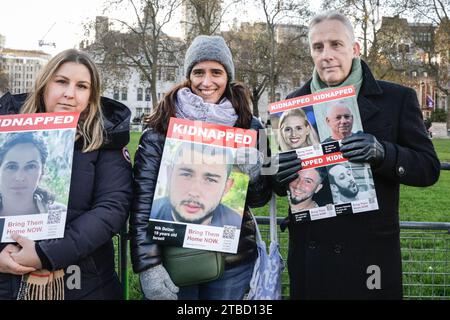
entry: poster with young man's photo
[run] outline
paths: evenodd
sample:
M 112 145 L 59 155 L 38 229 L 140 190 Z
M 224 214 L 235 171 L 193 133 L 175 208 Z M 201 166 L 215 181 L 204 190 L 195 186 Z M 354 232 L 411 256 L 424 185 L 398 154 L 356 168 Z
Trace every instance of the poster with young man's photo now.
M 194 121 L 172 118 L 170 122 L 160 167 L 150 215 L 149 228 L 150 237 L 155 241 L 168 245 L 224 252 L 236 253 L 240 232 L 249 178 L 246 174 L 242 173 L 236 164 L 236 154 L 248 148 L 256 146 L 256 131 L 216 125 L 198 121 Z
M 272 141 L 276 142 L 274 147 L 280 152 L 295 152 L 302 164 L 302 169 L 298 171 L 298 178 L 288 184 L 287 194 L 294 223 L 335 217 L 341 215 L 372 211 L 378 209 L 378 204 L 370 165 L 352 163 L 342 156 L 340 149 L 341 140 L 363 130 L 356 97 L 356 89 L 352 86 L 331 89 L 270 104 L 269 109 L 273 132 Z
M 33 240 L 51 239 L 64 237 L 64 233 L 69 193 L 76 128 L 79 114 L 75 113 L 47 113 L 45 114 L 29 114 L 0 116 L 0 226 L 1 242 L 14 242 L 11 237 L 14 233 Z

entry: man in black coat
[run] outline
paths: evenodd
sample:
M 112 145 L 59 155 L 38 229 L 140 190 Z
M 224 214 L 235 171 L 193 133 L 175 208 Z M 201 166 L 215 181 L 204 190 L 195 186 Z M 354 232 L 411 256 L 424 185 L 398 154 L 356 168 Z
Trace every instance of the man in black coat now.
M 375 80 L 368 66 L 359 59 L 359 44 L 355 42 L 353 29 L 348 19 L 338 12 L 326 12 L 313 18 L 310 24 L 309 33 L 310 48 L 315 67 L 312 78 L 301 88 L 290 94 L 287 98 L 297 97 L 333 87 L 354 85 L 358 94 L 357 99 L 364 133 L 357 133 L 343 139 L 341 150 L 344 156 L 353 162 L 368 162 L 371 166 L 380 210 L 354 215 L 348 215 L 303 223 L 289 222 L 290 233 L 288 261 L 291 299 L 402 299 L 402 271 L 399 232 L 399 218 L 398 209 L 400 184 L 422 187 L 432 185 L 438 180 L 440 165 L 432 144 L 428 138 L 415 92 L 411 89 L 397 84 Z M 280 169 L 275 178 L 280 188 L 296 178 L 294 164 L 280 163 Z

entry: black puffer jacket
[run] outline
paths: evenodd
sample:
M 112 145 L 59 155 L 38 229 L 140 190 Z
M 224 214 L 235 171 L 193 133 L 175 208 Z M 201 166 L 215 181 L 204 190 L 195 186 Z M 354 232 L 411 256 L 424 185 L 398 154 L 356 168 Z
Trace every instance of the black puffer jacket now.
M 64 237 L 60 239 L 45 240 L 37 242 L 36 249 L 44 268 L 51 270 L 66 268 L 72 265 L 79 266 L 81 273 L 80 289 L 69 289 L 65 286 L 65 298 L 69 300 L 74 299 L 121 299 L 121 287 L 115 270 L 113 236 L 120 231 L 127 219 L 132 195 L 132 173 L 131 164 L 125 157 L 124 148 L 129 141 L 129 133 L 130 111 L 126 106 L 116 101 L 103 97 L 101 101 L 103 109 L 106 139 L 103 146 L 98 150 L 86 153 L 82 153 L 82 141 L 76 142 L 74 151 L 67 217 Z M 16 299 L 21 277 L 8 274 L 0 273 L 0 299 Z M 6 94 L 0 100 L 0 114 L 14 114 L 18 112 L 27 95 L 14 95 Z M 67 277 L 72 274 L 66 274 L 64 279 L 67 286 Z M 0 248 L 4 249 L 5 243 Z
M 130 221 L 131 249 L 131 256 L 134 272 L 139 273 L 156 265 L 161 263 L 161 247 L 150 239 L 147 235 L 147 228 L 162 155 L 166 137 L 149 128 L 142 134 L 138 148 L 135 156 L 134 169 L 134 198 L 132 206 Z M 225 259 L 226 268 L 230 268 L 234 266 L 254 260 L 256 255 L 255 226 L 250 214 L 249 207 L 259 207 L 265 205 L 269 200 L 271 196 L 271 190 L 267 176 L 260 176 L 258 181 L 249 185 L 243 218 L 237 254 L 226 254 Z M 254 117 L 250 123 L 250 128 L 258 131 L 263 128 L 260 122 Z

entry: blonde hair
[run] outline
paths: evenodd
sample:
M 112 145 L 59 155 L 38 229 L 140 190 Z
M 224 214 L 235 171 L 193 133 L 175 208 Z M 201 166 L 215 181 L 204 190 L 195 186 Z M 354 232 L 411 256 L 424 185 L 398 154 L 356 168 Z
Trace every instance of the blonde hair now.
M 44 100 L 44 96 L 47 86 L 56 72 L 64 63 L 71 62 L 82 64 L 88 69 L 91 77 L 90 94 L 88 106 L 80 115 L 80 119 L 77 128 L 77 139 L 83 136 L 83 152 L 88 152 L 96 150 L 100 148 L 104 140 L 104 135 L 103 114 L 100 102 L 100 93 L 101 83 L 99 73 L 95 64 L 87 54 L 81 51 L 74 49 L 69 49 L 61 52 L 50 60 L 40 72 L 35 82 L 33 92 L 27 98 L 21 109 L 21 113 L 42 113 L 46 112 Z
M 312 145 L 320 143 L 318 136 L 314 128 L 308 120 L 305 112 L 301 109 L 290 109 L 292 110 L 285 111 L 280 118 L 279 123 L 279 129 L 278 140 L 279 146 L 281 151 L 287 151 L 293 149 L 289 146 L 288 146 L 284 139 L 282 132 L 284 125 L 285 120 L 290 117 L 298 117 L 304 119 L 304 123 L 303 124 L 307 127 L 309 127 L 310 131 L 305 140 L 305 145 L 301 147 L 313 146 Z

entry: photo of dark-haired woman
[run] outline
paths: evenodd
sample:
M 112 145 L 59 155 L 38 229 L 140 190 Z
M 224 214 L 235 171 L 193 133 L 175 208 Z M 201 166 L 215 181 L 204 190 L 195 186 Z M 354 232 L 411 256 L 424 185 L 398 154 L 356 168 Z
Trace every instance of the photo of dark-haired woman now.
M 47 147 L 42 137 L 32 132 L 21 132 L 17 133 L 8 134 L 4 142 L 0 147 L 0 216 L 11 216 L 44 213 L 49 213 L 50 211 L 61 210 L 65 211 L 66 207 L 62 204 L 56 203 L 54 194 L 39 185 L 43 175 L 48 153 Z

